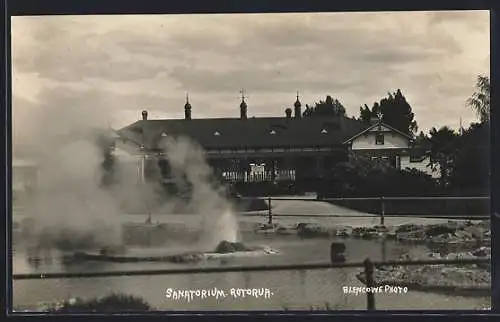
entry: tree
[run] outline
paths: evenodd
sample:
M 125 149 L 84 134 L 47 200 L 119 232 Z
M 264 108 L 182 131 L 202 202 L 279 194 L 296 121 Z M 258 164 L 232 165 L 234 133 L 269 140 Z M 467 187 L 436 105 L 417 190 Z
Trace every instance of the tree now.
M 476 83 L 476 91 L 472 95 L 467 101 L 467 105 L 473 109 L 479 117 L 481 122 L 488 122 L 490 118 L 490 109 L 491 111 L 490 102 L 490 93 L 491 87 L 489 77 L 485 76 L 478 76 Z
M 382 121 L 401 131 L 408 133 L 414 133 L 418 128 L 416 121 L 414 119 L 414 114 L 410 105 L 399 89 L 393 94 L 389 93 L 387 98 L 382 99 L 380 102 L 380 112 L 382 115 Z
M 414 119 L 414 114 L 410 105 L 399 88 L 395 93 L 388 93 L 388 96 L 380 100 L 380 102 L 375 102 L 370 110 L 365 103 L 365 106 L 360 108 L 360 120 L 365 123 L 369 123 L 372 118 L 377 117 L 381 115 L 383 122 L 405 133 L 415 133 L 418 128 L 417 122 Z
M 427 144 L 428 138 L 426 134 L 422 131 L 420 131 L 420 133 L 415 137 L 415 141 L 414 142 L 415 146 L 423 146 Z
M 457 139 L 457 154 L 454 163 L 454 167 L 450 181 L 450 185 L 459 190 L 475 191 L 474 194 L 483 193 L 489 191 L 489 177 L 491 165 L 490 162 L 490 131 L 488 123 L 477 123 L 472 125 Z M 471 194 L 469 191 L 465 193 Z
M 319 103 L 318 101 L 313 108 L 306 104 L 306 108 L 303 113 L 303 117 L 329 116 L 343 116 L 346 112 L 345 108 L 338 99 L 334 99 L 328 94 L 325 101 L 320 100 Z
M 448 186 L 450 177 L 453 171 L 453 165 L 456 153 L 457 133 L 449 127 L 445 126 L 438 130 L 433 127 L 429 133 L 430 139 L 432 143 L 431 152 L 431 163 L 430 165 L 434 171 L 440 171 L 441 179 L 440 177 L 442 187 Z
M 371 120 L 374 116 L 368 105 L 364 104 L 366 105 L 360 107 L 360 118 L 359 118 L 363 123 L 368 124 L 369 124 Z

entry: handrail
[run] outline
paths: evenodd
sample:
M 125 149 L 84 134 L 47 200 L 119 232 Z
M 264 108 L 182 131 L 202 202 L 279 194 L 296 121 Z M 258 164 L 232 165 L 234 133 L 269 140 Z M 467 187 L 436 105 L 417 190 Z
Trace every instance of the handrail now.
M 320 218 L 379 218 L 381 215 L 366 213 L 368 214 L 302 214 L 281 214 L 273 213 L 272 216 L 275 217 L 297 217 Z M 409 217 L 418 218 L 441 219 L 472 219 L 470 220 L 488 219 L 492 216 L 482 215 L 416 215 L 394 214 L 386 214 L 385 217 Z M 262 212 L 259 213 L 243 214 L 242 217 L 267 217 L 269 214 Z
M 309 270 L 339 268 L 361 268 L 365 267 L 366 262 L 353 262 L 351 263 L 318 263 L 295 265 L 273 265 L 251 266 L 218 267 L 200 268 L 161 269 L 153 270 L 106 271 L 102 272 L 83 272 L 67 273 L 63 272 L 53 273 L 41 273 L 15 274 L 11 277 L 15 280 L 46 279 L 77 278 L 119 277 L 117 276 L 139 276 L 168 275 L 191 274 L 225 273 L 234 272 L 280 271 L 293 270 Z M 405 266 L 428 265 L 474 264 L 486 263 L 490 263 L 490 258 L 474 258 L 472 259 L 443 259 L 421 260 L 401 260 L 373 262 L 374 267 L 387 266 Z
M 311 197 L 307 198 L 277 197 L 267 196 L 269 197 L 240 197 L 241 199 L 246 200 L 251 199 L 266 200 L 268 204 L 268 212 L 267 210 L 268 223 L 272 223 L 272 219 L 274 216 L 289 217 L 320 217 L 318 214 L 314 215 L 309 214 L 295 215 L 273 214 L 272 207 L 272 201 L 298 201 L 321 202 L 359 200 L 368 200 L 380 202 L 380 212 L 378 216 L 380 217 L 380 225 L 385 225 L 385 217 L 392 217 L 409 216 L 407 215 L 386 214 L 386 201 L 407 200 L 486 200 L 490 200 L 490 196 L 447 196 L 430 196 L 408 197 L 365 197 L 343 198 L 325 198 Z M 427 218 L 437 218 L 464 219 L 468 220 L 475 219 L 487 219 L 491 216 L 469 216 L 465 215 L 455 216 L 412 215 L 412 217 Z M 321 215 L 324 217 L 372 217 L 369 215 L 362 216 L 360 215 L 346 216 L 333 214 Z
M 350 197 L 340 198 L 342 197 L 334 198 L 317 198 L 311 197 L 307 198 L 277 197 L 239 197 L 245 200 L 249 199 L 266 200 L 270 198 L 273 200 L 288 201 L 312 201 L 316 202 L 321 201 L 340 201 L 359 200 L 357 201 L 366 200 L 395 200 L 393 201 L 400 200 L 490 200 L 490 196 L 451 196 L 447 197 L 441 196 L 421 196 L 417 197 Z

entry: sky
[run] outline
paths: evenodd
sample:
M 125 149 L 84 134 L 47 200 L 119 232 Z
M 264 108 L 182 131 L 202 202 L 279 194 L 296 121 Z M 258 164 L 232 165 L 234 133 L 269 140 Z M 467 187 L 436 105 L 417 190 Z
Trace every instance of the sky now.
M 485 11 L 453 12 L 306 13 L 286 14 L 272 14 L 61 16 L 12 17 L 12 84 L 13 142 L 27 136 L 30 128 L 53 122 L 52 126 L 72 125 L 60 115 L 72 116 L 74 123 L 94 122 L 118 128 L 139 120 L 142 109 L 148 109 L 150 119 L 183 118 L 185 98 L 188 92 L 194 118 L 239 117 L 240 89 L 245 88 L 249 116 L 284 116 L 285 108 L 292 107 L 298 90 L 303 107 L 331 95 L 345 105 L 348 116 L 359 116 L 359 106 L 366 104 L 370 105 L 399 88 L 411 105 L 420 129 L 426 132 L 431 128 L 447 125 L 457 128 L 462 117 L 464 126 L 477 118 L 464 102 L 473 93 L 477 75 L 489 75 L 489 13 Z

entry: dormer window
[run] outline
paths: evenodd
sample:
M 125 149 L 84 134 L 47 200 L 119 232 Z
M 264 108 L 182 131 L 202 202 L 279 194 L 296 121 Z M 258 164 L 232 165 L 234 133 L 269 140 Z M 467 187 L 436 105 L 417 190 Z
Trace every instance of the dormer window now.
M 220 136 L 221 135 L 220 132 L 216 131 L 212 134 L 215 136 Z
M 376 145 L 384 145 L 384 134 L 378 133 L 377 135 L 376 133 L 375 141 Z
M 325 129 L 322 129 L 321 132 L 322 134 L 326 134 L 329 132 Z
M 270 133 L 271 135 L 275 135 L 276 133 L 276 131 L 275 130 L 271 130 Z

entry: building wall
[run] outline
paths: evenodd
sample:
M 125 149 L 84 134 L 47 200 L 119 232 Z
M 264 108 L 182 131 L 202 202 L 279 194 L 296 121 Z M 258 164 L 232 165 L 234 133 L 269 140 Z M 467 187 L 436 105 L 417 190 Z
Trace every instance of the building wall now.
M 416 169 L 430 175 L 434 178 L 440 178 L 439 168 L 437 171 L 432 171 L 431 167 L 427 167 L 430 161 L 430 155 L 420 161 L 410 161 L 410 156 L 402 154 L 403 150 L 410 149 L 410 139 L 383 126 L 378 126 L 353 140 L 350 149 L 356 153 L 370 156 L 375 160 L 386 159 L 395 166 L 401 169 Z M 377 133 L 382 133 L 384 136 L 384 145 L 376 145 L 376 137 Z
M 409 147 L 409 139 L 397 133 L 392 132 L 382 132 L 384 135 L 384 145 L 377 145 L 375 140 L 377 132 L 371 131 L 364 134 L 353 140 L 351 147 L 352 150 L 377 149 L 400 149 Z
M 420 171 L 424 172 L 430 175 L 434 178 L 439 178 L 440 176 L 439 165 L 437 171 L 434 171 L 429 167 L 426 166 L 430 163 L 430 156 L 428 156 L 424 159 L 422 161 L 416 162 L 411 162 L 410 160 L 410 156 L 401 156 L 400 159 L 401 169 L 416 169 Z

